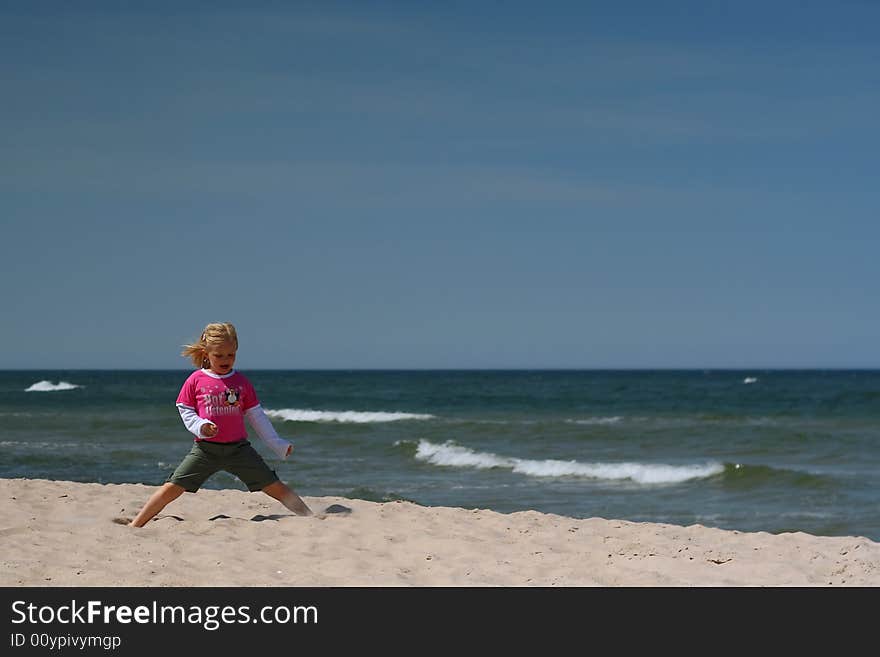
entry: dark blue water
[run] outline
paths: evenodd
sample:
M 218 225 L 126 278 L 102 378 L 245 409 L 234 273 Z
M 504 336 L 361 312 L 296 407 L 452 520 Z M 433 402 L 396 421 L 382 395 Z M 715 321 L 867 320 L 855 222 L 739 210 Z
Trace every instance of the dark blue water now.
M 279 433 L 296 444 L 294 457 L 284 462 L 275 460 L 254 435 L 253 442 L 279 474 L 303 496 L 338 495 L 380 501 L 406 498 L 420 504 L 492 509 L 503 512 L 531 509 L 575 517 L 600 517 L 771 532 L 802 531 L 820 535 L 862 535 L 880 541 L 880 495 L 876 479 L 880 459 L 880 371 L 247 371 Z M 91 482 L 161 484 L 189 449 L 191 437 L 180 421 L 173 401 L 189 371 L 0 371 L 0 475 Z M 244 489 L 233 476 L 218 472 L 205 487 Z

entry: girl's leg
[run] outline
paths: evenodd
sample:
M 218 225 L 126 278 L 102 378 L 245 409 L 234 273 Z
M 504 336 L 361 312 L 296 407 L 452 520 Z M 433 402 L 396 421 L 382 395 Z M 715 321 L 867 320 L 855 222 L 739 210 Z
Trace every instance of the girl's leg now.
M 284 506 L 298 515 L 309 516 L 314 515 L 302 499 L 290 488 L 285 484 L 279 480 L 263 488 L 262 491 L 281 502 Z
M 131 521 L 130 526 L 135 527 L 141 527 L 151 519 L 169 503 L 186 491 L 182 486 L 167 482 L 153 493 L 136 517 Z

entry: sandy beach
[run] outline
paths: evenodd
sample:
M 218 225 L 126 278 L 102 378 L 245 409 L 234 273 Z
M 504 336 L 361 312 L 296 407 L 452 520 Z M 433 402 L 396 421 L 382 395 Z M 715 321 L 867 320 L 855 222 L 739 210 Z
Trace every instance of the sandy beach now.
M 0 586 L 313 586 L 402 587 L 416 586 L 495 587 L 577 587 L 874 586 L 880 584 L 880 544 L 862 537 L 819 537 L 801 533 L 772 534 L 729 531 L 695 525 L 687 527 L 596 518 L 576 519 L 530 511 L 504 514 L 486 510 L 420 506 L 407 502 L 377 503 L 354 499 L 303 496 L 312 509 L 319 513 L 332 505 L 344 505 L 350 513 L 327 513 L 320 517 L 296 517 L 268 496 L 235 490 L 206 490 L 182 496 L 142 529 L 133 529 L 121 523 L 134 515 L 155 487 L 136 484 L 101 484 L 31 479 L 0 479 Z

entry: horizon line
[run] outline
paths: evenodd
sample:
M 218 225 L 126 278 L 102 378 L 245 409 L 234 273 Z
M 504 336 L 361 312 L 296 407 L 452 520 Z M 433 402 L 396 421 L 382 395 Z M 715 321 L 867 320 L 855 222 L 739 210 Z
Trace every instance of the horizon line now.
M 597 371 L 823 371 L 880 371 L 880 365 L 871 366 L 762 366 L 684 366 L 566 367 L 541 366 L 529 367 L 260 367 L 234 368 L 238 371 L 271 371 L 337 372 L 434 372 L 541 371 L 568 371 L 572 372 Z M 0 367 L 0 372 L 32 372 L 36 371 L 51 372 L 74 371 L 149 371 L 162 372 L 192 371 L 196 368 L 181 367 L 71 367 L 53 368 L 39 367 L 5 368 Z

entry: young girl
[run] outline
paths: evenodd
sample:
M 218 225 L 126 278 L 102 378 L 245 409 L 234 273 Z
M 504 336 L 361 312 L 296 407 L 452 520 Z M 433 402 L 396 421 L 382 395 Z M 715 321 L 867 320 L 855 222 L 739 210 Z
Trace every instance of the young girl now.
M 193 448 L 165 483 L 153 494 L 129 525 L 140 528 L 185 491 L 195 493 L 209 476 L 222 469 L 236 475 L 252 493 L 260 489 L 297 514 L 309 516 L 313 513 L 300 497 L 277 477 L 247 439 L 244 419 L 247 418 L 252 428 L 277 456 L 284 459 L 292 452 L 292 445 L 278 436 L 262 408 L 252 385 L 246 377 L 233 369 L 238 343 L 235 327 L 229 323 L 211 323 L 206 326 L 198 342 L 186 346 L 182 354 L 190 358 L 197 369 L 185 381 L 177 399 L 177 407 L 185 426 L 195 437 Z

